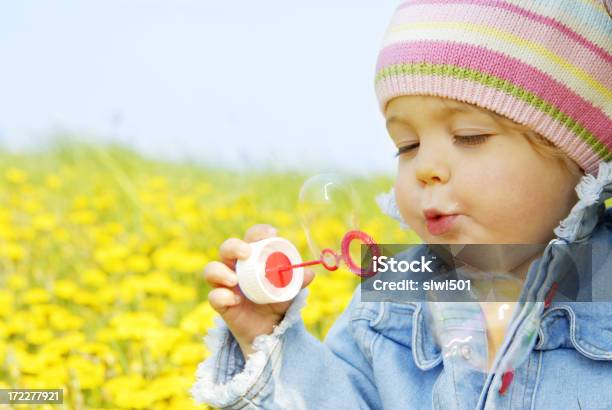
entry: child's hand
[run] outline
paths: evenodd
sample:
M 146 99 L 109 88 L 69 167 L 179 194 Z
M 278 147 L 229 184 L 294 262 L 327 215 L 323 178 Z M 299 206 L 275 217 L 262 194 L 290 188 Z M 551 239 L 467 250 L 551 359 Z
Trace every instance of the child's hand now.
M 253 350 L 251 346 L 255 337 L 262 334 L 270 334 L 273 330 L 273 326 L 279 324 L 292 301 L 267 304 L 256 304 L 241 294 L 237 287 L 238 279 L 234 270 L 237 258 L 246 259 L 250 254 L 250 248 L 247 243 L 261 240 L 278 235 L 272 225 L 259 224 L 251 227 L 245 234 L 245 241 L 235 238 L 228 238 L 220 247 L 219 254 L 221 261 L 213 261 L 207 264 L 204 270 L 204 278 L 213 288 L 208 295 L 208 300 L 211 306 L 221 315 L 240 346 L 245 359 Z M 302 288 L 306 286 L 312 281 L 314 274 L 311 270 L 305 269 Z

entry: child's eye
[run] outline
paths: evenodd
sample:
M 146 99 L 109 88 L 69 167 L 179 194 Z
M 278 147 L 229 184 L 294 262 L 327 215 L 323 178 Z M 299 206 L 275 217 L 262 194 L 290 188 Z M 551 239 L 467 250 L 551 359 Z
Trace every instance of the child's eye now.
M 400 147 L 399 146 L 397 153 L 394 155 L 397 157 L 402 154 L 406 152 L 408 152 L 419 146 L 419 143 L 415 143 Z
M 460 144 L 469 145 L 476 145 L 484 142 L 487 138 L 492 135 L 486 134 L 480 134 L 478 135 L 455 136 L 455 138 Z M 402 154 L 413 150 L 419 146 L 419 143 L 413 143 L 402 147 L 399 147 L 397 153 L 394 155 L 397 157 Z
M 490 135 L 486 134 L 482 134 L 480 135 L 473 135 L 459 136 L 455 136 L 456 140 L 460 142 L 459 143 L 467 145 L 474 145 L 479 144 L 485 141 Z

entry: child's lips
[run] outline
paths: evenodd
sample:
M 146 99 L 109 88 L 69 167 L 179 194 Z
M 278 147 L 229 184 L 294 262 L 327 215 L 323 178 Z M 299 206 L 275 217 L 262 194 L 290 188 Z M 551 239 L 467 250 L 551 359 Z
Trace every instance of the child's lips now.
M 453 229 L 455 225 L 457 218 L 461 215 L 457 214 L 450 214 L 448 215 L 440 215 L 433 217 L 426 217 L 426 223 L 429 233 L 436 236 L 445 234 Z

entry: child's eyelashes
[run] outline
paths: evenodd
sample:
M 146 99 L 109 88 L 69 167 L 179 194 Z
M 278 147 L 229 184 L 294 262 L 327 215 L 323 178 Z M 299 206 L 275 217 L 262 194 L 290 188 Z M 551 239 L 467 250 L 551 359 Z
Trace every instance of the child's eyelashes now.
M 397 152 L 395 155 L 396 157 L 406 152 L 408 152 L 412 150 L 417 147 L 418 147 L 419 143 L 414 143 L 405 146 L 399 147 Z
M 482 134 L 478 135 L 458 136 L 455 136 L 456 140 L 460 141 L 460 143 L 468 145 L 473 145 L 478 144 L 484 142 L 487 138 L 491 136 L 492 135 L 486 134 Z
M 490 134 L 478 134 L 480 135 L 475 135 L 455 136 L 455 142 L 459 144 L 466 145 L 476 145 L 485 142 L 487 138 L 491 136 Z M 395 155 L 396 157 L 404 153 L 412 151 L 419 146 L 418 142 L 399 147 Z

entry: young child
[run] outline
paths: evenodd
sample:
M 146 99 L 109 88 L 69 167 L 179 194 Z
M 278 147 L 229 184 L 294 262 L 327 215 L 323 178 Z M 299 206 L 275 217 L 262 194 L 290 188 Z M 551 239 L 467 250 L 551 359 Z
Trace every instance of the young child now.
M 522 283 L 512 308 L 504 316 L 495 304 L 361 302 L 359 288 L 322 343 L 307 332 L 300 316 L 308 291 L 305 287 L 292 302 L 257 306 L 239 294 L 234 270 L 236 259 L 249 256 L 247 243 L 233 237 L 220 246 L 221 261 L 208 264 L 204 276 L 213 288 L 208 299 L 222 318 L 206 338 L 212 356 L 200 364 L 192 394 L 198 402 L 231 409 L 478 409 L 485 408 L 542 409 L 612 409 L 612 359 L 612 307 L 611 298 L 589 303 L 555 299 L 559 272 L 564 268 L 558 245 L 583 243 L 593 245 L 592 276 L 586 285 L 593 293 L 612 290 L 612 211 L 603 203 L 612 193 L 612 20 L 601 0 L 409 0 L 397 7 L 378 57 L 376 91 L 389 133 L 398 148 L 398 169 L 395 187 L 382 203 L 385 211 L 415 231 L 426 244 L 414 247 L 417 253 L 429 244 L 547 244 L 542 253 L 522 261 L 511 271 Z M 259 224 L 248 231 L 244 241 L 250 242 L 277 235 L 273 227 Z M 436 325 L 426 318 L 435 316 L 447 318 Z M 312 280 L 312 272 L 307 271 L 304 287 Z M 473 321 L 475 310 L 482 320 Z

